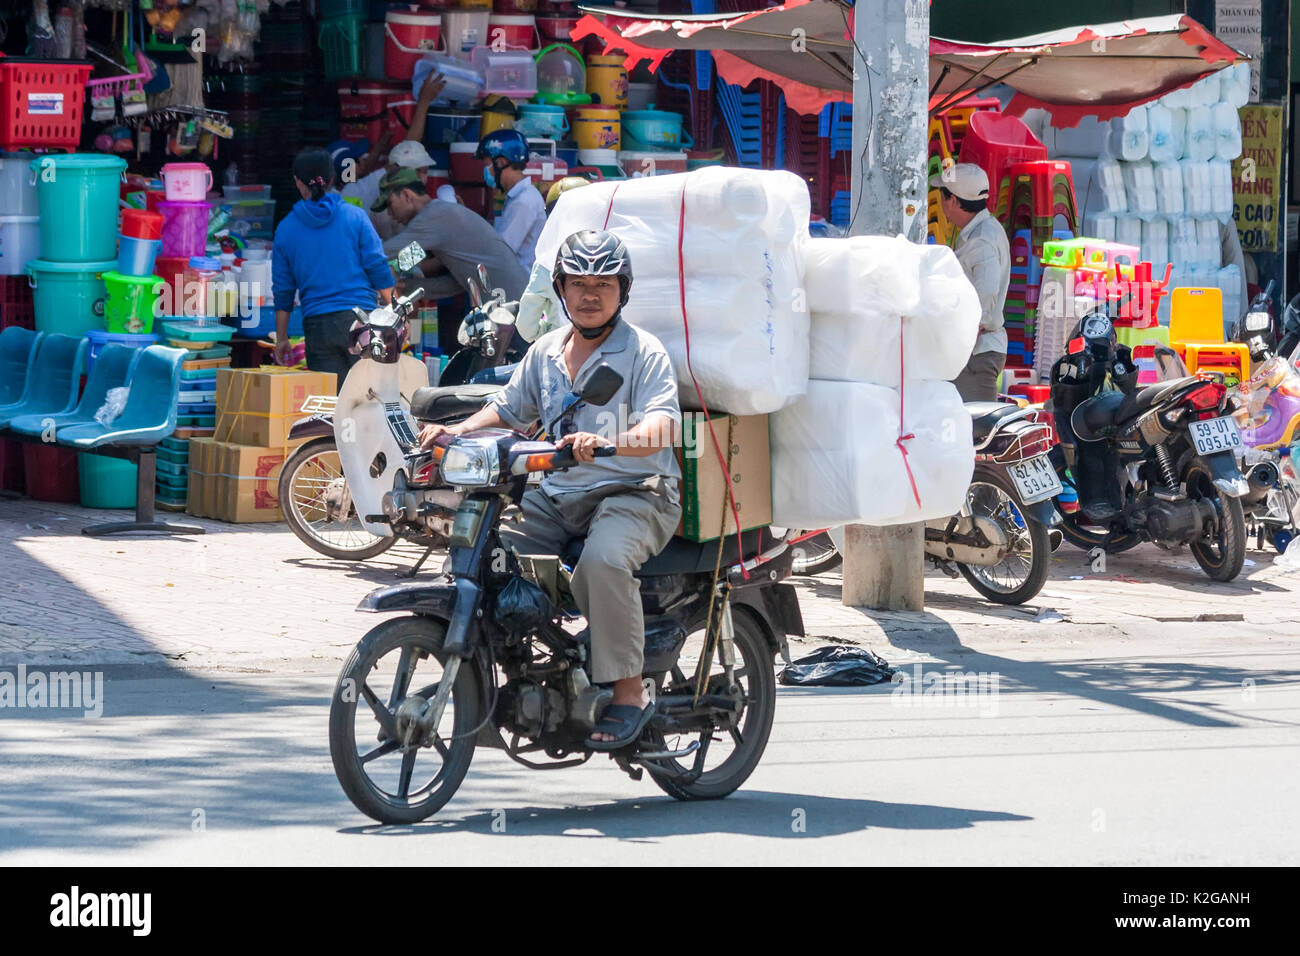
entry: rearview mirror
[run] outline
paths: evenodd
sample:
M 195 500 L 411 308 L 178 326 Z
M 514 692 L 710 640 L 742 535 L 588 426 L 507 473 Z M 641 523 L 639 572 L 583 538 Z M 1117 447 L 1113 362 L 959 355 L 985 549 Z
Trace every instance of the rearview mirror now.
M 396 257 L 393 261 L 398 274 L 408 272 L 415 268 L 429 256 L 419 242 L 412 242 L 398 252 Z
M 1249 312 L 1245 318 L 1245 326 L 1247 330 L 1251 332 L 1263 331 L 1269 329 L 1271 325 L 1271 320 L 1267 312 Z
M 489 317 L 496 325 L 503 326 L 509 326 L 514 324 L 516 320 L 516 316 L 510 309 L 502 307 L 497 307 L 491 310 Z
M 614 396 L 622 385 L 624 380 L 621 374 L 608 365 L 602 364 L 597 367 L 589 376 L 586 382 L 578 392 L 579 397 L 589 405 L 602 406 L 608 403 Z

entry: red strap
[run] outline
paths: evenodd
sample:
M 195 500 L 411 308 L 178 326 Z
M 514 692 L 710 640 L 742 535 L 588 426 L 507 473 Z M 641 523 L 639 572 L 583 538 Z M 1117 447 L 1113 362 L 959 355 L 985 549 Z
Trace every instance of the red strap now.
M 903 461 L 917 506 L 921 508 L 921 501 L 915 479 L 908 460 L 908 452 L 904 443 L 915 438 L 914 433 L 904 433 L 904 409 L 905 377 L 903 335 L 904 331 L 900 326 L 900 409 L 899 434 L 895 444 L 902 456 Z
M 612 209 L 615 197 L 618 190 L 621 185 L 621 181 L 615 184 L 610 196 L 606 214 L 602 229 L 607 229 L 612 212 Z
M 685 292 L 684 255 L 685 184 L 683 184 L 679 216 L 679 226 L 677 248 L 679 260 L 679 293 L 685 341 L 686 364 L 710 433 L 714 448 L 720 464 L 722 474 L 727 476 L 726 486 L 739 542 L 741 534 L 739 514 L 725 457 L 722 452 L 709 412 L 691 365 L 689 325 L 687 315 Z M 749 580 L 749 574 L 742 562 L 741 570 L 745 580 Z

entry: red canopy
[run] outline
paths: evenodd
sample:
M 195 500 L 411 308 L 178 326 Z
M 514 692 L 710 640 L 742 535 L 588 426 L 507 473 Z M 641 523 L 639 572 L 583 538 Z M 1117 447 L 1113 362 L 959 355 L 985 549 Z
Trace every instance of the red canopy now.
M 1244 58 L 1189 17 L 1174 15 L 1062 30 L 985 45 L 930 38 L 930 77 L 932 106 L 955 102 L 961 91 L 982 89 L 1000 81 L 1017 92 L 1007 110 L 1018 115 L 1033 106 L 1049 109 L 1057 126 L 1072 126 L 1085 116 L 1110 118 Z M 751 12 L 672 17 L 636 14 L 613 8 L 579 6 L 585 14 L 571 33 L 574 39 L 598 36 L 609 50 L 625 51 L 629 69 L 644 59 L 653 71 L 673 49 L 710 50 L 722 78 L 742 86 L 757 78 L 771 79 L 783 90 L 788 105 L 803 113 L 817 112 L 827 102 L 851 100 L 853 69 L 853 8 L 840 0 L 788 0 L 781 6 Z

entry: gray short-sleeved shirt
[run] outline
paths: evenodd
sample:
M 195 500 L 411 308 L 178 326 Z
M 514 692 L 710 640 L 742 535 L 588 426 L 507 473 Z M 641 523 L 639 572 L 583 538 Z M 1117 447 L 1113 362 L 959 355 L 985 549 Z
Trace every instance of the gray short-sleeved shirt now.
M 475 275 L 480 262 L 487 268 L 490 284 L 503 289 L 508 300 L 517 300 L 528 282 L 528 275 L 521 266 L 516 255 L 488 222 L 465 206 L 432 199 L 394 236 L 383 242 L 384 253 L 391 257 L 414 240 L 438 257 L 449 273 L 425 280 L 424 287 L 432 298 L 468 291 L 467 278 Z
M 607 405 L 596 407 L 584 405 L 577 410 L 567 432 L 592 432 L 612 441 L 653 413 L 681 422 L 676 379 L 666 350 L 654 336 L 621 320 L 579 370 L 577 380 L 583 383 L 598 364 L 605 363 L 623 376 L 623 385 Z M 538 420 L 547 426 L 561 411 L 563 399 L 572 389 L 563 352 L 573 328 L 567 325 L 541 336 L 532 346 L 495 403 L 498 414 L 509 425 L 522 431 Z M 582 491 L 613 482 L 637 482 L 656 475 L 680 479 L 680 471 L 672 448 L 664 448 L 647 457 L 619 456 L 603 458 L 546 476 L 542 488 L 550 493 Z

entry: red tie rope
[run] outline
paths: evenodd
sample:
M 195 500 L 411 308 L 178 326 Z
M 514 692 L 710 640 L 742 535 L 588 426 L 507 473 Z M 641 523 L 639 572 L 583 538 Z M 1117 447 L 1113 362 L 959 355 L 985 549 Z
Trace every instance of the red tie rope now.
M 921 505 L 918 488 L 908 458 L 908 452 L 904 443 L 915 438 L 914 433 L 904 433 L 904 403 L 905 383 L 904 350 L 903 338 L 904 330 L 902 325 L 903 319 L 900 323 L 900 406 L 899 433 L 895 443 L 902 456 L 903 462 L 911 485 L 912 493 L 919 509 Z

